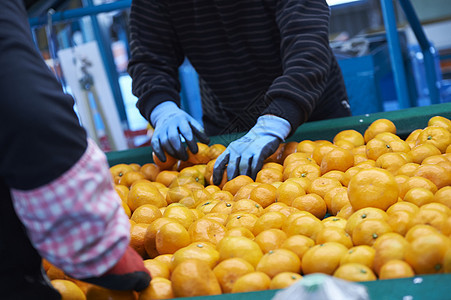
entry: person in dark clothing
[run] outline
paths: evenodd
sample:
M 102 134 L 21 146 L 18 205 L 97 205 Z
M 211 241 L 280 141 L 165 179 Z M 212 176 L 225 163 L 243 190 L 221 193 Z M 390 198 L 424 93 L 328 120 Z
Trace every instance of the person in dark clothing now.
M 240 132 L 248 132 L 245 136 L 231 143 L 215 163 L 214 182 L 218 184 L 226 167 L 228 179 L 243 174 L 254 177 L 267 157 L 304 122 L 349 116 L 351 114 L 343 78 L 338 63 L 331 50 L 328 37 L 330 9 L 325 0 L 253 0 L 233 1 L 177 0 L 173 1 L 133 0 L 130 14 L 131 54 L 128 70 L 133 80 L 133 92 L 138 98 L 137 106 L 142 114 L 155 128 L 151 143 L 153 149 L 159 160 L 165 160 L 165 152 L 184 161 L 188 157 L 182 143 L 182 137 L 191 151 L 198 151 L 194 139 L 205 142 L 208 136 Z M 204 132 L 202 126 L 178 107 L 180 103 L 177 70 L 186 56 L 199 74 L 202 91 L 202 104 Z
M 114 189 L 105 154 L 88 138 L 73 109 L 74 99 L 63 93 L 62 89 L 34 45 L 23 0 L 0 1 L 0 123 L 0 229 L 0 293 L 2 299 L 60 299 L 60 295 L 51 285 L 42 268 L 42 257 L 60 268 L 69 276 L 109 288 L 128 290 L 141 290 L 149 285 L 150 275 L 144 265 L 142 259 L 129 245 L 130 236 L 129 221 L 121 206 L 120 198 Z

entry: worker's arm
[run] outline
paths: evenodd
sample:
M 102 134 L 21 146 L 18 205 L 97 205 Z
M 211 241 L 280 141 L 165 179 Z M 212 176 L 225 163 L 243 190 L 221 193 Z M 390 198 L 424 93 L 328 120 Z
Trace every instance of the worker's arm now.
M 189 148 L 193 153 L 198 153 L 196 139 L 204 143 L 208 143 L 208 138 L 203 132 L 203 128 L 196 120 L 180 109 L 180 83 L 178 79 L 178 68 L 183 61 L 184 57 L 176 35 L 173 30 L 169 21 L 169 16 L 164 3 L 155 0 L 149 1 L 136 0 L 132 2 L 130 21 L 131 43 L 130 41 L 131 55 L 128 70 L 133 80 L 132 88 L 134 93 L 138 98 L 137 106 L 141 113 L 152 125 L 155 129 L 151 143 L 153 149 L 160 160 L 166 161 L 164 151 L 179 159 L 186 160 L 188 155 L 182 141 L 186 141 Z
M 281 37 L 281 53 L 283 74 L 274 80 L 266 94 L 272 102 L 264 112 L 266 114 L 273 114 L 281 116 L 290 122 L 292 133 L 303 123 L 307 120 L 317 105 L 321 97 L 324 97 L 324 93 L 329 93 L 331 102 L 345 99 L 335 99 L 335 97 L 342 97 L 343 90 L 341 77 L 336 79 L 335 86 L 331 87 L 332 91 L 325 90 L 327 84 L 331 79 L 332 74 L 331 70 L 332 52 L 329 46 L 329 22 L 330 10 L 325 0 L 283 0 L 277 2 L 275 21 L 279 29 Z M 341 94 L 336 96 L 335 92 Z
M 136 259 L 138 255 L 129 248 L 129 221 L 121 207 L 120 200 L 114 189 L 105 154 L 92 141 L 88 141 L 85 130 L 81 126 L 73 108 L 74 100 L 63 92 L 61 87 L 41 57 L 32 39 L 27 17 L 22 0 L 0 1 L 0 126 L 0 180 L 9 187 L 16 212 L 27 231 L 30 240 L 40 255 L 72 276 L 78 278 L 96 278 L 97 283 L 110 288 L 112 283 L 117 283 L 115 289 L 143 289 L 148 285 L 150 277 L 141 260 Z M 117 277 L 124 279 L 118 283 Z M 124 260 L 130 263 L 124 265 Z

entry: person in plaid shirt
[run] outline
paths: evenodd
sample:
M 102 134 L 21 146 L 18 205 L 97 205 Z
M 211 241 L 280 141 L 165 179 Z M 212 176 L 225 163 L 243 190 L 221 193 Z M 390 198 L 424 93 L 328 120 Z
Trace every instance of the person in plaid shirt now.
M 73 109 L 74 103 L 72 97 L 63 93 L 61 87 L 43 60 L 33 43 L 23 0 L 0 1 L 0 209 L 0 294 L 2 299 L 60 299 L 59 293 L 52 287 L 42 268 L 42 257 L 60 268 L 69 276 L 108 288 L 119 290 L 143 290 L 150 283 L 150 275 L 141 258 L 129 245 L 129 221 L 120 204 L 120 199 L 114 189 L 105 154 L 88 138 Z

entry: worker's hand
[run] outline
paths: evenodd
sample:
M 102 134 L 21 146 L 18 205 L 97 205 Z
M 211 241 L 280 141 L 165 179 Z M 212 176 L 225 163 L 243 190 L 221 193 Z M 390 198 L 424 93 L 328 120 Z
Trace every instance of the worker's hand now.
M 80 279 L 80 280 L 84 281 L 110 289 L 119 290 L 131 290 L 140 291 L 144 289 L 149 285 L 151 278 L 150 274 L 147 268 L 144 266 L 142 257 L 134 250 L 129 245 L 124 254 L 117 264 L 100 277 L 95 277 Z
M 261 168 L 265 159 L 275 152 L 279 145 L 288 135 L 291 130 L 291 125 L 287 120 L 273 115 L 265 115 L 258 118 L 256 125 L 243 137 L 231 143 L 227 148 L 216 160 L 213 172 L 213 183 L 217 186 L 221 182 L 225 168 L 227 167 L 227 175 L 229 180 L 239 175 L 247 175 L 254 179 L 257 173 Z
M 155 129 L 151 141 L 151 145 L 156 155 L 162 162 L 166 161 L 165 151 L 170 155 L 178 159 L 185 161 L 188 159 L 188 154 L 184 145 L 183 146 L 182 137 L 185 141 L 190 151 L 195 154 L 198 150 L 196 138 L 201 142 L 207 144 L 209 143 L 209 138 L 203 131 L 203 127 L 193 118 L 188 114 L 182 110 L 172 101 L 167 101 L 158 105 L 152 112 L 150 118 Z

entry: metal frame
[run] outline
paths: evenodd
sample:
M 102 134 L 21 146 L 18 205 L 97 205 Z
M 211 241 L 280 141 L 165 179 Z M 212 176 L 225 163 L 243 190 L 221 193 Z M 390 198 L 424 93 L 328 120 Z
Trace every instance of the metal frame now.
M 381 0 L 382 12 L 384 17 L 384 21 L 392 66 L 396 89 L 397 96 L 400 109 L 411 107 L 407 85 L 407 81 L 402 56 L 401 49 L 394 10 L 393 0 Z M 398 0 L 414 33 L 422 50 L 424 57 L 424 61 L 426 74 L 426 78 L 429 91 L 429 95 L 431 104 L 436 104 L 440 103 L 440 93 L 439 88 L 440 84 L 438 81 L 434 59 L 435 48 L 431 45 L 424 32 L 420 22 L 410 1 L 408 0 Z

